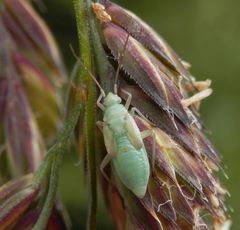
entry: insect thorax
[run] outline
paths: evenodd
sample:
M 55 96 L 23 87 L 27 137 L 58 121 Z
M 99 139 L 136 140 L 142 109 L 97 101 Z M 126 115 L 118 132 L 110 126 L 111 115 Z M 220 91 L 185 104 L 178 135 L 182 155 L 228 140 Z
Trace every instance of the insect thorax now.
M 104 119 L 105 124 L 107 124 L 112 131 L 116 134 L 120 133 L 125 132 L 125 121 L 128 114 L 128 112 L 125 107 L 121 104 L 115 104 L 105 108 L 103 121 Z

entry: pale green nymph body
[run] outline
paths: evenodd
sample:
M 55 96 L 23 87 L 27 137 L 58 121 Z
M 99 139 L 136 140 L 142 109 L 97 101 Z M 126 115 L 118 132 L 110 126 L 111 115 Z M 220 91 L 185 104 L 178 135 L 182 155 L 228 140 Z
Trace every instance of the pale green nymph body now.
M 115 94 L 109 93 L 105 99 L 103 103 L 104 107 L 103 132 L 105 144 L 109 156 L 110 154 L 116 172 L 120 179 L 123 184 L 137 196 L 140 198 L 144 197 L 146 192 L 150 173 L 150 169 L 148 157 L 144 146 L 142 138 L 141 133 L 135 122 L 133 118 L 129 113 L 126 107 L 121 104 L 121 98 Z

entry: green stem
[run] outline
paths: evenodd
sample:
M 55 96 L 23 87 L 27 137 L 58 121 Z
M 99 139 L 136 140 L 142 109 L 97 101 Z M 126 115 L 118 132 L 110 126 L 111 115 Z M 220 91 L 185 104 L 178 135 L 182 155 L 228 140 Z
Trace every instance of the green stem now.
M 68 141 L 70 138 L 78 121 L 79 116 L 81 111 L 81 104 L 77 103 L 71 112 L 64 126 L 63 132 L 58 138 L 55 145 L 49 150 L 42 165 L 39 170 L 36 174 L 34 180 L 35 185 L 41 184 L 43 180 L 45 180 L 47 174 L 50 173 L 49 181 L 49 185 L 47 194 L 42 210 L 38 219 L 35 225 L 34 224 L 33 230 L 41 230 L 46 228 L 50 214 L 55 203 L 55 201 L 57 190 L 58 181 L 60 164 L 61 164 L 63 155 L 66 152 L 66 148 Z
M 95 114 L 95 110 L 93 105 L 96 103 L 95 97 L 96 98 L 94 91 L 93 91 L 89 93 L 88 98 L 88 103 L 86 107 L 86 112 L 85 121 L 86 119 L 85 127 L 87 146 L 87 155 L 88 177 L 88 181 L 89 199 L 88 214 L 87 225 L 87 229 L 90 230 L 95 230 L 96 228 L 96 224 L 97 202 L 97 186 L 96 165 L 95 143 L 95 131 L 96 127 Z
M 101 41 L 100 35 L 97 28 L 95 21 L 96 21 L 92 11 L 88 11 L 89 24 L 90 28 L 90 33 L 93 46 L 94 57 L 96 64 L 97 68 L 97 72 L 98 72 L 101 84 L 101 86 L 104 90 L 106 94 L 113 91 L 113 87 L 115 78 L 115 71 L 111 64 L 110 64 L 108 60 Z
M 33 229 L 34 230 L 41 230 L 46 228 L 48 222 L 49 216 L 50 216 L 55 203 L 55 201 L 57 190 L 59 169 L 61 161 L 60 156 L 62 156 L 62 154 L 58 154 L 53 157 L 53 161 L 50 174 L 48 191 L 41 213 Z M 62 153 L 64 152 L 63 150 Z
M 95 128 L 96 130 L 95 119 L 96 115 L 95 110 L 96 97 L 95 86 L 92 80 L 89 75 L 86 71 L 81 71 L 78 82 L 80 87 L 83 85 L 81 83 L 85 81 L 86 86 L 87 84 L 88 97 L 85 109 L 85 127 L 84 125 L 86 139 L 87 153 L 87 160 L 88 186 L 89 200 L 87 226 L 87 230 L 92 230 L 96 229 L 97 198 L 97 185 L 96 166 L 95 143 Z M 92 72 L 93 66 L 92 62 L 93 58 L 92 47 L 90 35 L 90 29 L 89 24 L 91 20 L 91 0 L 73 0 L 76 18 L 78 34 L 79 42 L 80 54 L 80 58 L 84 66 Z

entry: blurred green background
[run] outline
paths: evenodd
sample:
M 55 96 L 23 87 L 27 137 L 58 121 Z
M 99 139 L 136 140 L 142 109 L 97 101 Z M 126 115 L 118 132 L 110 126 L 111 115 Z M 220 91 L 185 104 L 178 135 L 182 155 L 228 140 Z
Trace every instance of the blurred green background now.
M 226 170 L 230 180 L 222 179 L 231 194 L 228 204 L 234 209 L 234 213 L 230 213 L 233 219 L 233 230 L 240 230 L 240 155 L 239 150 L 240 140 L 239 136 L 240 124 L 239 120 L 240 116 L 240 32 L 240 0 L 167 0 L 118 0 L 117 2 L 137 14 L 156 29 L 172 46 L 184 60 L 189 61 L 192 65 L 191 73 L 199 80 L 203 80 L 209 78 L 213 80 L 213 85 L 214 93 L 208 100 L 204 101 L 201 111 L 202 117 L 208 128 L 212 131 L 211 140 L 219 151 L 224 157 L 224 164 L 229 168 Z M 84 180 L 80 177 L 81 173 L 81 162 L 72 156 L 68 155 L 65 159 L 61 176 L 61 194 L 70 213 L 71 218 L 73 221 L 73 229 L 84 229 L 86 217 L 87 196 L 84 187 Z M 69 48 L 69 43 L 77 47 L 75 23 L 71 0 L 49 0 L 44 2 L 47 8 L 46 12 L 42 13 L 47 22 L 54 33 L 59 44 L 68 67 L 69 72 L 73 65 L 74 60 Z M 101 202 L 100 207 L 101 211 L 98 217 L 99 225 L 99 229 L 114 229 L 110 222 L 108 214 L 103 209 L 104 205 Z

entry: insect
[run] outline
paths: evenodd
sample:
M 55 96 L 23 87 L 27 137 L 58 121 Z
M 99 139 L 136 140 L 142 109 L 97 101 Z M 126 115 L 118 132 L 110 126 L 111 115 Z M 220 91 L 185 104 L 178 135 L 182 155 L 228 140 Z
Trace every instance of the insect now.
M 128 95 L 125 105 L 121 104 L 122 100 L 115 91 L 114 93 L 110 92 L 106 95 L 104 91 L 93 75 L 89 72 L 90 76 L 92 77 L 99 88 L 101 93 L 97 101 L 97 105 L 103 112 L 103 121 L 98 121 L 97 124 L 103 133 L 104 141 L 106 147 L 107 153 L 100 166 L 101 171 L 107 180 L 109 179 L 104 170 L 108 163 L 112 161 L 115 170 L 122 183 L 138 197 L 143 198 L 146 192 L 150 173 L 150 167 L 147 153 L 144 146 L 143 139 L 153 134 L 151 130 L 147 130 L 140 132 L 133 117 L 135 112 L 140 113 L 136 108 L 133 108 L 128 112 L 132 97 L 127 91 L 122 91 Z M 101 102 L 103 98 L 103 103 Z
M 101 164 L 101 170 L 105 175 L 104 169 L 111 160 L 116 171 L 123 184 L 137 196 L 141 198 L 145 195 L 148 183 L 150 172 L 149 160 L 143 142 L 143 138 L 149 135 L 149 130 L 144 131 L 141 133 L 134 120 L 132 114 L 136 110 L 132 109 L 129 114 L 128 110 L 130 105 L 131 95 L 129 95 L 125 105 L 121 104 L 121 98 L 116 94 L 110 92 L 104 99 L 102 105 L 99 99 L 98 106 L 104 111 L 103 122 L 96 123 L 102 128 L 107 154 Z
M 119 63 L 115 78 L 114 93 L 110 92 L 106 95 L 101 86 L 91 72 L 84 66 L 83 66 L 99 88 L 101 93 L 97 101 L 97 105 L 103 112 L 103 121 L 98 121 L 97 123 L 98 127 L 102 130 L 107 153 L 100 165 L 100 169 L 104 176 L 109 180 L 109 179 L 104 170 L 108 163 L 112 162 L 114 168 L 122 183 L 139 198 L 143 198 L 146 192 L 150 174 L 150 166 L 148 156 L 143 141 L 143 139 L 149 136 L 153 136 L 153 131 L 147 130 L 140 132 L 133 117 L 136 112 L 142 117 L 144 116 L 135 108 L 129 109 L 131 102 L 131 94 L 123 90 L 123 92 L 127 95 L 127 99 L 125 105 L 121 104 L 122 100 L 117 94 L 117 84 L 116 84 L 120 69 L 120 59 L 123 58 L 123 52 L 119 59 Z M 129 35 L 128 36 L 123 50 L 125 50 Z

